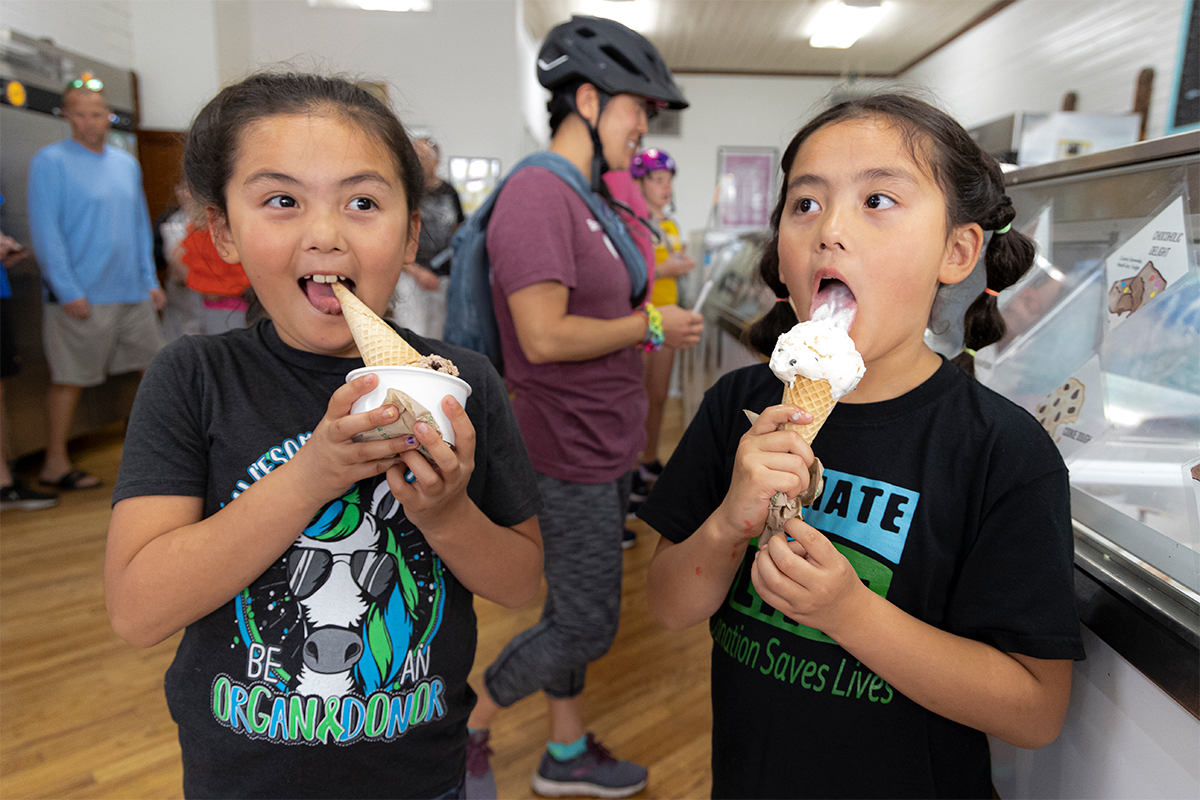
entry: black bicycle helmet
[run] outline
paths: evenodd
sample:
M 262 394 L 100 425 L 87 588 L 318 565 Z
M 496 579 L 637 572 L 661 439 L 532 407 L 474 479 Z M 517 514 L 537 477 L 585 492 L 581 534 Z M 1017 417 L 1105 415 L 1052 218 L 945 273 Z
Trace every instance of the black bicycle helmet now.
M 668 109 L 682 110 L 689 105 L 674 81 L 671 73 L 653 44 L 643 36 L 618 22 L 608 19 L 578 15 L 552 29 L 546 36 L 537 59 L 538 79 L 542 86 L 550 90 L 579 81 L 590 83 L 609 95 L 628 93 L 639 95 L 665 103 Z

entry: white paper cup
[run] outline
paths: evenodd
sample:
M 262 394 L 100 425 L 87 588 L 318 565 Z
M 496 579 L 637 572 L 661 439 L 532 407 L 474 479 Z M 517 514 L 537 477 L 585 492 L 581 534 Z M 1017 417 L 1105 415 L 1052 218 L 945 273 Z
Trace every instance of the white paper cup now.
M 375 373 L 378 377 L 377 387 L 356 401 L 352 407 L 352 413 L 359 413 L 375 409 L 383 405 L 389 387 L 403 392 L 429 410 L 441 431 L 444 440 L 451 445 L 455 444 L 455 436 L 453 428 L 442 408 L 442 399 L 448 395 L 453 396 L 463 408 L 472 391 L 470 385 L 461 379 L 436 370 L 405 366 L 361 367 L 348 373 L 346 377 L 347 383 L 366 374 Z

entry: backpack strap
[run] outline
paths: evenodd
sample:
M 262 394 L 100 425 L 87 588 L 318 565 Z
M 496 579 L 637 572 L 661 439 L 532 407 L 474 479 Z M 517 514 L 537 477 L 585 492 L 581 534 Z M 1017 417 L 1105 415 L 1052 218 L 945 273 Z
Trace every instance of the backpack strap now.
M 517 164 L 508 177 L 527 166 L 538 166 L 551 171 L 575 191 L 589 208 L 617 250 L 629 276 L 631 287 L 630 308 L 639 306 L 646 293 L 648 278 L 646 261 L 633 239 L 626 225 L 602 197 L 592 190 L 590 185 L 578 168 L 563 156 L 549 151 L 539 151 L 528 156 Z M 500 186 L 488 199 L 498 195 Z
M 490 264 L 486 247 L 486 234 L 495 203 L 510 178 L 525 168 L 535 166 L 549 170 L 575 190 L 591 211 L 618 252 L 630 278 L 631 289 L 630 306 L 636 307 L 646 295 L 648 278 L 646 262 L 624 223 L 600 196 L 593 192 L 581 172 L 563 156 L 547 151 L 539 151 L 524 158 L 503 178 L 484 202 L 455 233 L 452 239 L 453 252 L 444 340 L 483 353 L 501 370 L 503 366 L 500 340 L 491 291 Z

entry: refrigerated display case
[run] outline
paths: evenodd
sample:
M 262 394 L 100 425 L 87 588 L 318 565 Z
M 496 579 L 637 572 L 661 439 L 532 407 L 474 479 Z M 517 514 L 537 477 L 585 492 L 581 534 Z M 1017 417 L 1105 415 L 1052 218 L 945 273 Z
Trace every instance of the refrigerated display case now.
M 683 401 L 685 423 L 694 415 L 705 392 L 723 373 L 758 362 L 759 356 L 741 344 L 740 338 L 745 328 L 762 314 L 775 298 L 758 276 L 757 268 L 763 245 L 769 240 L 770 232 L 766 230 L 731 232 L 727 230 L 694 231 L 689 244 L 689 253 L 699 253 L 697 269 L 678 279 L 681 306 L 692 308 L 703 293 L 705 282 L 713 281 L 699 310 L 705 316 L 705 329 L 697 346 L 677 354 L 678 379 Z
M 1012 172 L 1005 176 L 1018 215 L 1013 224 L 1039 243 L 1035 269 L 998 298 L 1010 330 L 1000 342 L 978 353 L 978 378 L 1038 416 L 1057 443 L 1070 470 L 1075 546 L 1077 604 L 1090 641 L 1089 660 L 1075 666 L 1076 691 L 1062 737 L 1045 752 L 1026 753 L 995 743 L 999 794 L 1057 795 L 1067 785 L 1081 796 L 1120 796 L 1122 791 L 1163 796 L 1195 796 L 1200 784 L 1195 755 L 1200 749 L 1200 281 L 1196 267 L 1200 228 L 1200 132 L 1190 132 L 1076 159 Z M 1104 730 L 1103 748 L 1094 727 Z

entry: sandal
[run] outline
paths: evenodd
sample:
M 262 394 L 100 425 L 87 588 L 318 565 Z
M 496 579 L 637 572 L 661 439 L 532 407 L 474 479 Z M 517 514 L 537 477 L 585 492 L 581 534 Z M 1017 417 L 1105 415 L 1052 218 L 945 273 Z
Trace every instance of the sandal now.
M 39 485 L 64 491 L 73 491 L 91 489 L 103 485 L 103 481 L 83 469 L 73 469 L 55 481 L 38 479 Z

